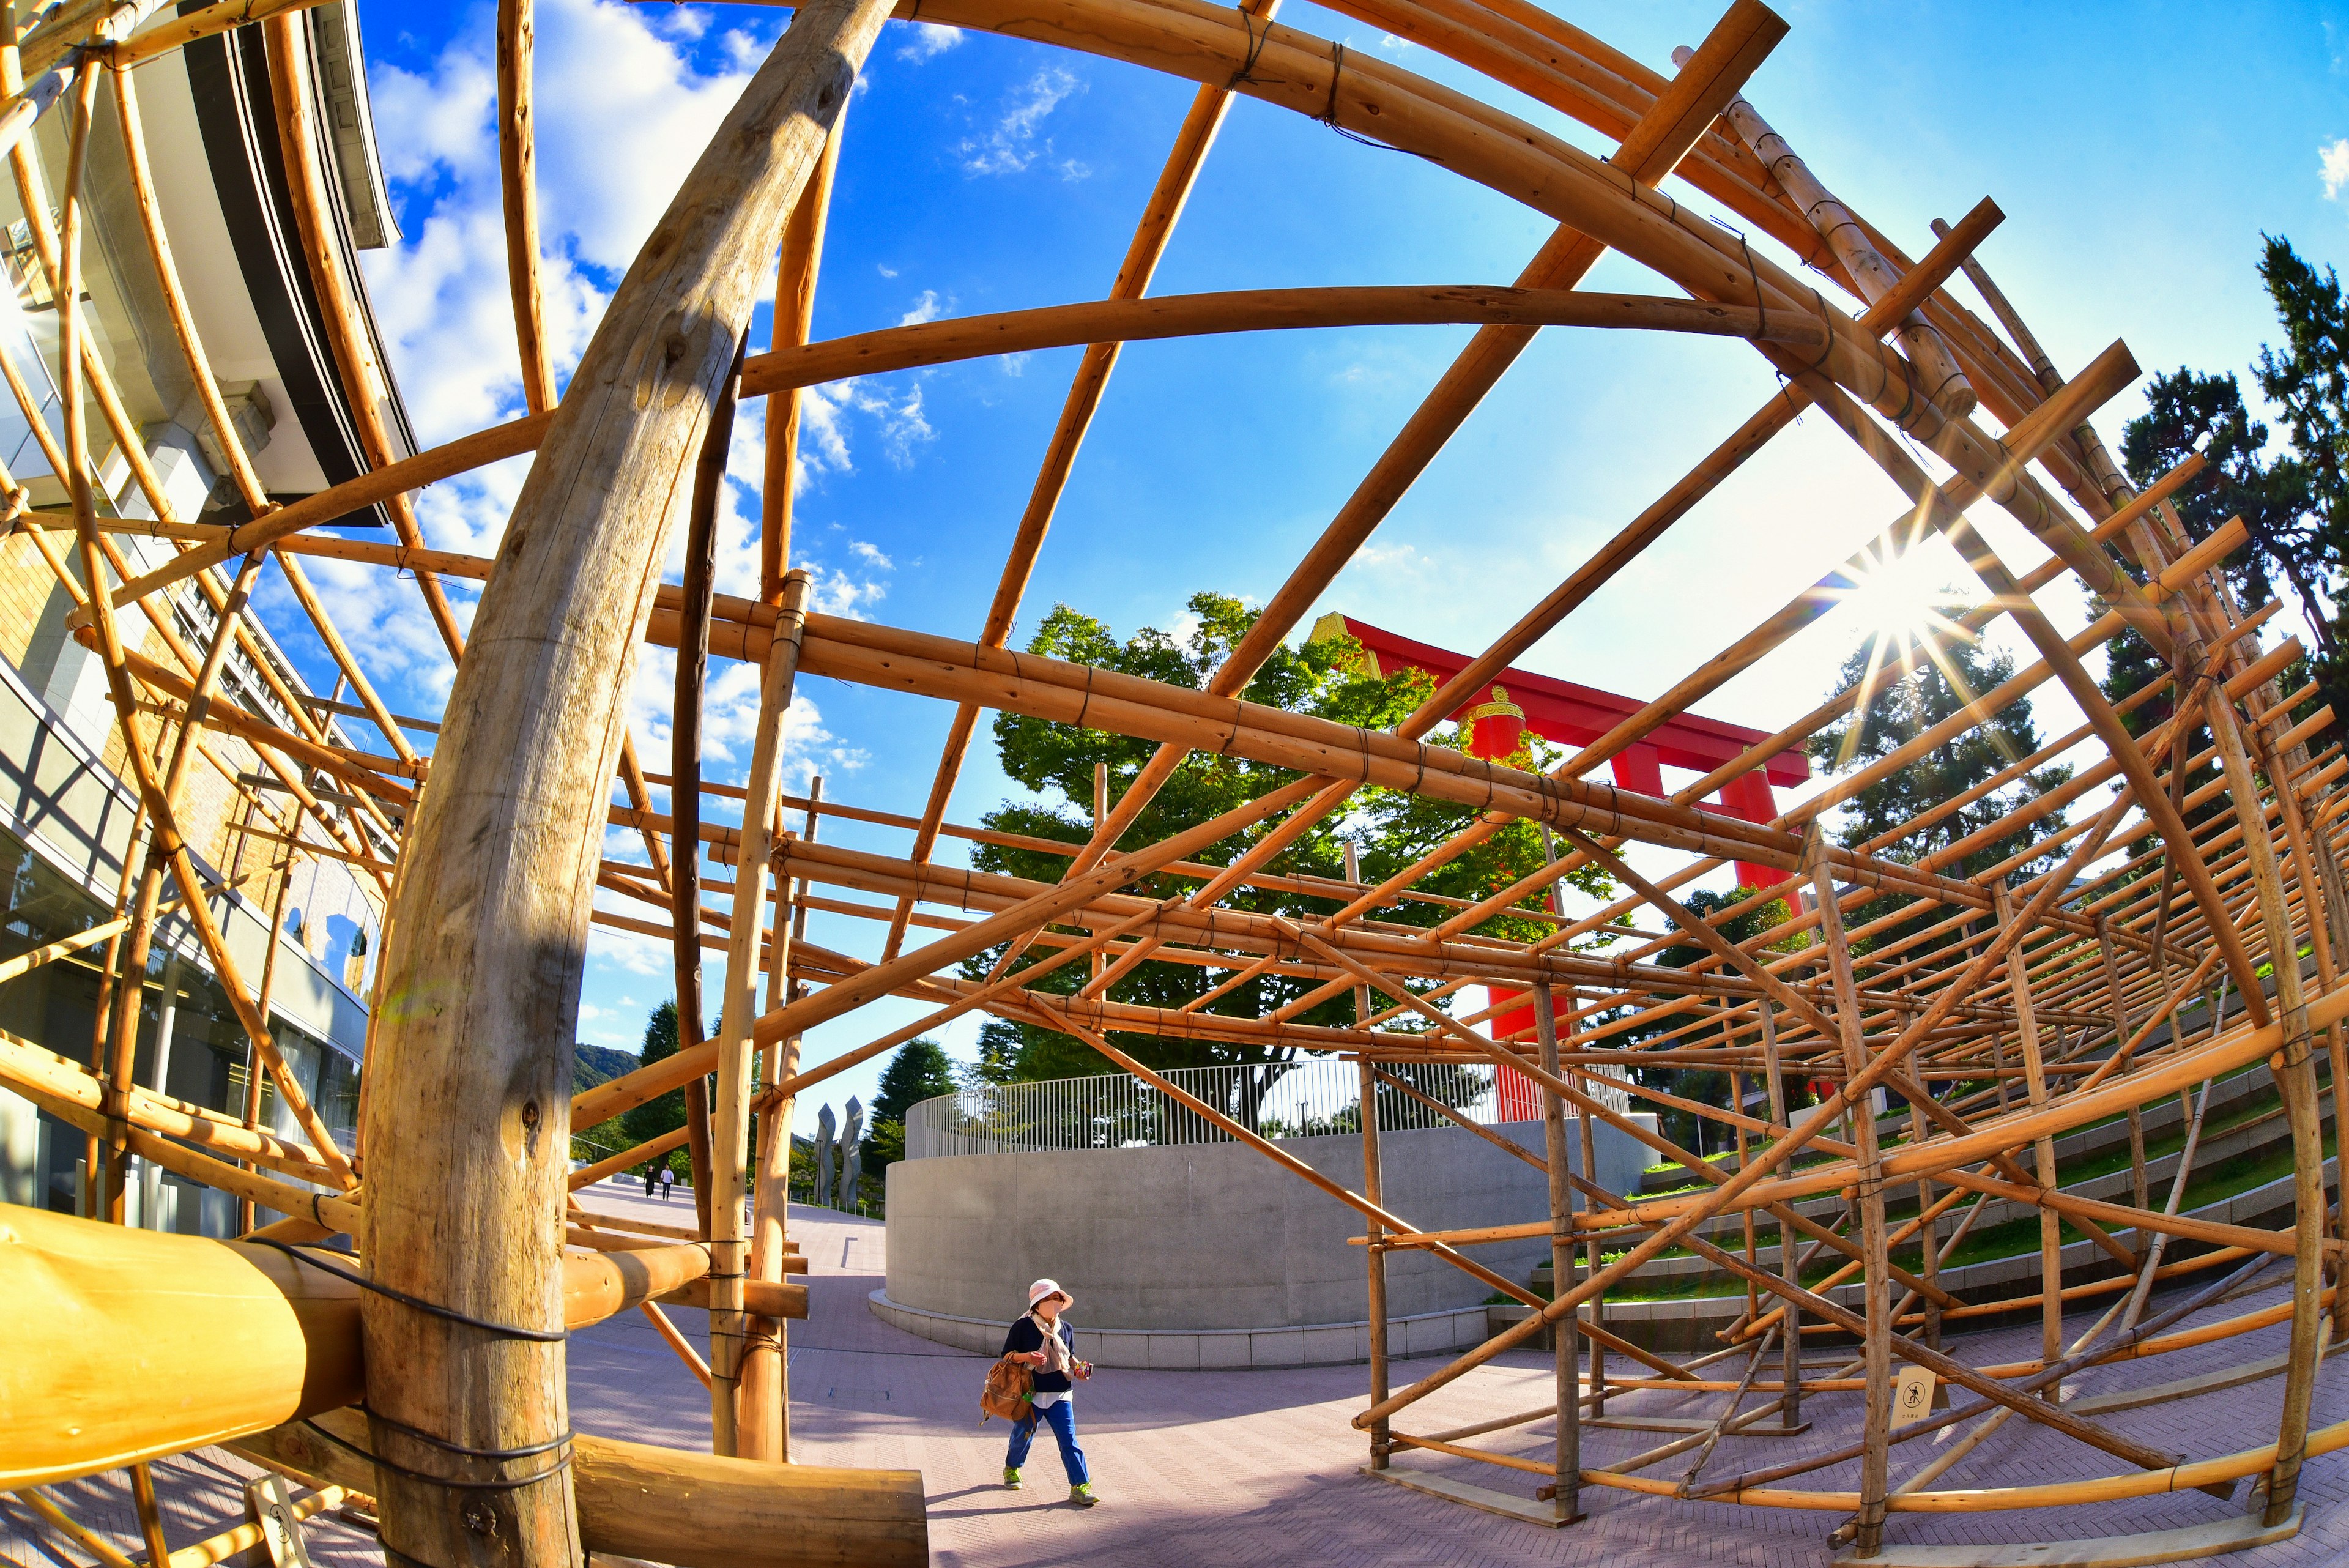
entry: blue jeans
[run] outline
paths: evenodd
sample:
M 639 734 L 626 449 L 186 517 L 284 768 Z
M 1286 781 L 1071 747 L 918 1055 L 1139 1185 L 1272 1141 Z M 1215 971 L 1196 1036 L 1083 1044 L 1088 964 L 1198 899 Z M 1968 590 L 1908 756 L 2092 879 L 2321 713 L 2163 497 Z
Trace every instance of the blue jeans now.
M 1071 1485 L 1087 1484 L 1089 1478 L 1088 1465 L 1076 1439 L 1072 1400 L 1063 1399 L 1049 1407 L 1031 1408 L 1030 1417 L 1013 1423 L 1005 1468 L 1017 1470 L 1026 1463 L 1039 1420 L 1050 1425 L 1057 1440 L 1063 1466 Z

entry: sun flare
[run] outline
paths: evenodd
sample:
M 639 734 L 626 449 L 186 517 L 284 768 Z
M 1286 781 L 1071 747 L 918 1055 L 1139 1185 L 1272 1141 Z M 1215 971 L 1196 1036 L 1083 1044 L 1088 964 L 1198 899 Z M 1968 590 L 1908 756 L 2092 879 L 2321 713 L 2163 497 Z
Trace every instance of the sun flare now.
M 1843 573 L 1844 587 L 1830 592 L 1847 609 L 1865 636 L 1891 645 L 1888 656 L 1904 659 L 1930 635 L 1943 640 L 1973 640 L 1971 630 L 1944 612 L 1971 606 L 1974 600 L 1947 586 L 1953 563 L 1937 538 L 1928 538 L 1899 550 L 1888 544 L 1871 545 L 1862 552 L 1862 565 Z

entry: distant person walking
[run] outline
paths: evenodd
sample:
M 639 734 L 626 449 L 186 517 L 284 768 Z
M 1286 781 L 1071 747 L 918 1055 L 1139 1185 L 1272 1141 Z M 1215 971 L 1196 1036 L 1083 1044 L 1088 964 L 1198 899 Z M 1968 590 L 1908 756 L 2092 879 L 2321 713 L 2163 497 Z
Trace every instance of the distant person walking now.
M 1039 1421 L 1050 1425 L 1071 1487 L 1070 1502 L 1087 1509 L 1101 1501 L 1091 1488 L 1087 1461 L 1076 1440 L 1071 1379 L 1089 1380 L 1093 1367 L 1073 1356 L 1070 1327 L 1061 1316 L 1073 1298 L 1052 1279 L 1043 1279 L 1030 1285 L 1028 1313 L 1009 1326 L 1002 1355 L 1024 1361 L 1035 1368 L 1033 1398 L 1029 1416 L 1013 1424 L 1004 1473 L 1004 1486 L 1011 1490 L 1021 1488 L 1020 1467 L 1026 1462 Z
M 663 1164 L 658 1176 L 661 1200 L 665 1202 L 668 1201 L 675 1180 L 674 1170 L 669 1167 Z
M 644 1179 L 645 1196 L 654 1196 L 657 1174 L 655 1165 L 648 1161 L 645 1167 Z

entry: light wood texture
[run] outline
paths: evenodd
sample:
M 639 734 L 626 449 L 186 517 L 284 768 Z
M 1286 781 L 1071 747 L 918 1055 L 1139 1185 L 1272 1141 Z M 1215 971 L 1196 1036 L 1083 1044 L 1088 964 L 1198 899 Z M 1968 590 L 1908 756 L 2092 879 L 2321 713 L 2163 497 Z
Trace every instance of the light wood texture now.
M 519 498 L 456 680 L 436 755 L 440 773 L 410 817 L 383 969 L 399 1015 L 381 1024 L 367 1129 L 372 1170 L 367 1250 L 385 1281 L 493 1322 L 543 1329 L 555 1314 L 550 1294 L 568 1150 L 568 1054 L 543 1043 L 571 1038 L 599 841 L 598 807 L 616 763 L 636 638 L 707 415 L 747 319 L 754 264 L 810 171 L 885 10 L 872 2 L 805 8 L 733 108 L 607 309 Z M 443 1457 L 401 1433 L 398 1421 L 478 1449 L 523 1449 L 557 1437 L 567 1426 L 559 1346 L 491 1336 L 372 1299 L 364 1307 L 371 1368 L 368 1399 L 375 1451 L 429 1474 L 450 1474 Z M 380 1490 L 387 1552 L 394 1561 L 448 1562 L 475 1550 L 462 1514 L 481 1509 L 515 1568 L 570 1568 L 580 1553 L 568 1470 L 483 1496 L 388 1472 Z M 543 1460 L 524 1460 L 509 1477 L 544 1471 Z
M 770 849 L 783 764 L 784 724 L 791 711 L 810 578 L 802 569 L 785 576 L 777 627 L 764 667 L 735 869 L 735 909 L 744 912 L 730 930 L 717 1052 L 717 1093 L 713 1127 L 717 1146 L 726 1153 L 712 1171 L 713 1204 L 711 1329 L 713 1452 L 738 1452 L 739 1386 L 742 1350 L 750 1329 L 740 1295 L 750 1261 L 743 1209 L 745 1189 L 740 1155 L 750 1135 L 750 1081 L 758 980 L 763 967 L 760 938 L 766 909 Z M 772 1424 L 755 1439 L 752 1457 L 780 1459 L 781 1431 Z
M 927 1562 L 927 1536 L 920 1472 L 775 1465 L 698 1454 L 581 1434 L 572 1444 L 581 1532 L 587 1550 L 630 1558 L 655 1552 L 676 1568 L 834 1568 L 848 1562 L 880 1568 L 918 1568 Z M 361 1490 L 378 1484 L 378 1468 L 300 1426 L 276 1428 L 238 1441 L 236 1450 L 262 1464 L 280 1465 Z M 366 1428 L 352 1413 L 336 1413 L 320 1421 L 331 1433 L 365 1447 Z
M 1118 299 L 918 324 L 771 352 L 745 363 L 742 392 L 750 396 L 964 359 L 1064 347 L 1254 331 L 1389 325 L 1474 323 L 1645 330 L 1746 337 L 1813 348 L 1825 344 L 1827 330 L 1814 318 L 1768 316 L 1697 301 L 1588 293 L 1567 288 L 1456 286 L 1418 287 L 1322 287 Z
M 2286 1519 L 2272 1525 L 2252 1518 L 2224 1519 L 2189 1526 L 2130 1535 L 2052 1542 L 1956 1546 L 1895 1545 L 1872 1557 L 1845 1556 L 1833 1560 L 1839 1568 L 2136 1568 L 2227 1555 L 2294 1537 L 2303 1524 L 2303 1512 L 2295 1506 Z

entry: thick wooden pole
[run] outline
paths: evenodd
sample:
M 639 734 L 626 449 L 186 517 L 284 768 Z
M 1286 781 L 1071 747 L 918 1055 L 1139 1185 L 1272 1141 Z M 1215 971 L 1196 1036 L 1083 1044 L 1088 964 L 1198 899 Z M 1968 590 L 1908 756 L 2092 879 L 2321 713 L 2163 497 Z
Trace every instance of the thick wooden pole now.
M 771 845 L 782 763 L 783 727 L 791 709 L 810 579 L 804 568 L 785 575 L 781 610 L 762 679 L 738 854 L 718 1047 L 716 1101 L 713 1109 L 711 1347 L 713 1453 L 737 1454 L 740 1411 L 737 1395 L 749 1321 L 742 1308 L 741 1284 L 750 1257 L 743 1206 L 742 1161 L 749 1128 L 753 1039 Z M 787 927 L 777 930 L 777 942 L 787 940 Z
M 1605 1298 L 1603 1293 L 1591 1297 L 1588 1303 L 1592 1326 L 1600 1332 L 1593 1336 L 1588 1354 L 1592 1415 L 1599 1416 L 1605 1413 Z M 1583 1178 L 1597 1188 L 1595 1118 L 1584 1114 L 1578 1117 L 1578 1142 Z M 1588 1241 L 1587 1262 L 1594 1273 L 1601 1265 L 1601 1241 L 1595 1232 Z M 1580 996 L 1570 989 L 1567 993 L 1569 1035 L 1573 1027 L 1571 1017 L 1580 1010 Z M 1563 900 L 1553 886 L 1553 907 Z M 1558 1288 L 1554 1274 L 1553 1290 Z M 1766 1012 L 1768 1002 L 1761 1003 Z
M 2009 990 L 2014 1012 L 2017 1036 L 2023 1061 L 2027 1103 L 2032 1110 L 2043 1109 L 2048 1102 L 2047 1080 L 2026 956 L 2019 940 L 2008 956 Z M 2061 1219 L 2052 1208 L 2039 1209 L 2043 1362 L 2051 1366 L 2062 1356 Z M 2041 1187 L 2052 1190 L 2058 1186 L 2053 1136 L 2034 1140 L 2035 1176 Z M 2002 883 L 1993 888 L 1994 905 L 2001 926 L 2011 928 L 2016 918 L 2012 895 Z M 2051 1385 L 2042 1393 L 2051 1403 L 2061 1399 L 2061 1385 Z
M 568 1424 L 561 1344 L 525 1336 L 558 1327 L 573 1033 L 609 783 L 626 727 L 625 695 L 673 520 L 682 515 L 690 470 L 781 218 L 805 182 L 886 11 L 880 0 L 822 0 L 802 9 L 729 113 L 612 298 L 518 498 L 450 694 L 432 774 L 411 813 L 384 963 L 388 1017 L 379 1029 L 367 1119 L 370 1168 L 364 1253 L 378 1281 L 497 1327 L 452 1323 L 373 1293 L 364 1303 L 372 1450 L 386 1459 L 379 1497 L 388 1562 L 440 1568 L 579 1568 L 580 1550 L 564 1436 Z
M 809 343 L 812 335 L 813 305 L 828 215 L 829 202 L 844 131 L 845 106 L 834 124 L 814 176 L 795 204 L 781 236 L 771 353 Z M 802 389 L 794 386 L 771 395 L 768 405 L 762 496 L 761 603 L 779 604 L 783 575 L 790 566 Z
M 778 1318 L 755 1318 L 748 1331 L 740 1376 L 738 1451 L 743 1459 L 789 1461 L 788 1322 Z M 791 1143 L 796 1097 L 789 1095 L 761 1102 L 759 1165 L 753 1186 L 753 1210 L 749 1271 L 751 1281 L 781 1281 L 786 1265 Z M 803 936 L 807 909 L 803 899 L 792 898 L 789 879 L 779 879 L 773 941 L 769 946 L 766 1005 L 770 1012 L 790 1001 L 806 982 L 788 980 L 790 948 Z M 794 1034 L 763 1050 L 769 1087 L 794 1078 L 801 1069 L 802 1037 Z M 810 780 L 802 842 L 815 841 L 824 779 L 814 774 Z
M 1553 1459 L 1557 1481 L 1553 1504 L 1556 1518 L 1564 1523 L 1580 1520 L 1580 1408 L 1578 1314 L 1569 1314 L 1554 1324 L 1556 1423 Z M 1553 1089 L 1544 1086 L 1544 1127 L 1551 1228 L 1553 1293 L 1570 1290 L 1574 1282 L 1573 1198 L 1568 1179 L 1569 1161 L 1562 1099 Z M 1532 988 L 1541 1066 L 1553 1079 L 1560 1074 L 1560 1055 L 1553 996 L 1547 982 Z
M 1390 1393 L 1389 1367 L 1390 1353 L 1386 1256 L 1381 1230 L 1375 1219 L 1366 1220 L 1367 1310 L 1371 1404 L 1382 1402 Z M 1359 1117 L 1363 1156 L 1363 1196 L 1372 1206 L 1383 1205 L 1378 1079 L 1373 1063 L 1366 1056 L 1359 1059 Z M 1382 1470 L 1390 1465 L 1390 1427 L 1381 1421 L 1370 1429 L 1371 1467 Z M 1350 839 L 1343 845 L 1344 868 L 1348 883 L 1360 883 L 1359 846 Z M 1353 991 L 1357 1028 L 1371 1016 L 1371 991 L 1367 984 L 1358 984 Z
M 2325 1197 L 2325 1158 L 2311 1031 L 2297 940 L 2279 865 L 2236 709 L 2222 690 L 2210 691 L 2204 712 L 2223 764 L 2229 794 L 2246 829 L 2245 842 L 2285 1040 L 2282 1051 L 2271 1063 L 2292 1136 L 2294 1166 L 2296 1247 L 2290 1340 L 2275 1464 L 2269 1473 L 2264 1522 L 2272 1526 L 2291 1516 L 2304 1459 L 2322 1340 L 2321 1301 L 2323 1250 L 2328 1217 Z M 2254 1020 L 2261 1014 L 2261 999 L 2246 988 L 2245 1007 Z M 2312 920 L 2320 917 L 2313 901 L 2306 909 Z
M 1883 1189 L 1884 1172 L 1878 1148 L 1877 1116 L 1865 1098 L 1851 1107 L 1857 1149 L 1857 1204 L 1866 1261 L 1864 1292 L 1866 1393 L 1857 1551 L 1860 1557 L 1880 1552 L 1889 1483 L 1892 1340 L 1890 1279 Z M 1858 1000 L 1836 881 L 1826 856 L 1824 837 L 1815 824 L 1806 840 L 1806 857 L 1818 905 L 1833 988 L 1843 1062 L 1847 1073 L 1856 1075 L 1868 1064 Z M 1782 1240 L 1792 1230 L 1781 1214 Z M 1791 1342 L 1795 1325 L 1790 1315 L 1787 1325 Z
M 499 0 L 496 28 L 501 174 L 509 279 L 524 400 L 530 413 L 543 413 L 555 406 L 557 397 L 550 355 L 544 337 L 540 275 L 541 259 L 535 181 L 533 76 L 534 0 Z
M 680 593 L 681 602 L 672 705 L 670 776 L 672 843 L 679 846 L 669 873 L 678 1051 L 700 1047 L 705 1038 L 699 895 L 702 721 L 716 558 L 718 514 L 732 428 L 742 348 L 738 345 L 734 368 L 723 383 L 704 433 L 692 488 Z M 711 1156 L 707 1079 L 698 1075 L 684 1087 L 690 1166 L 697 1216 L 703 1237 L 711 1234 Z

